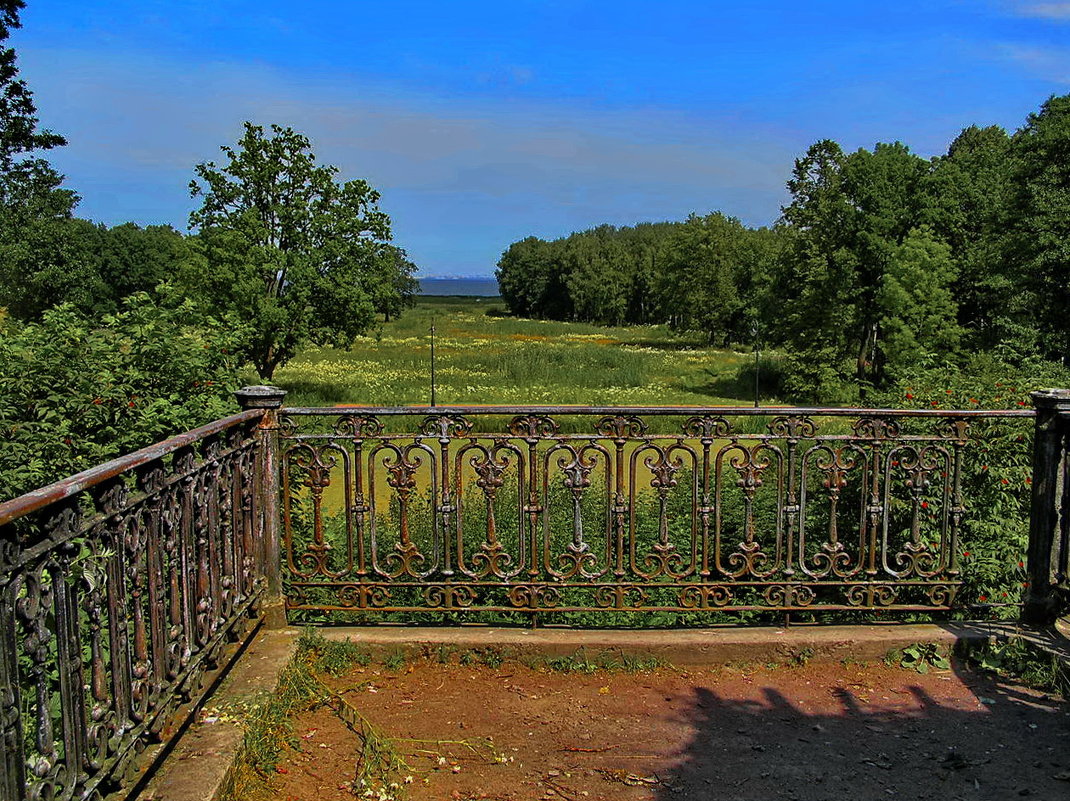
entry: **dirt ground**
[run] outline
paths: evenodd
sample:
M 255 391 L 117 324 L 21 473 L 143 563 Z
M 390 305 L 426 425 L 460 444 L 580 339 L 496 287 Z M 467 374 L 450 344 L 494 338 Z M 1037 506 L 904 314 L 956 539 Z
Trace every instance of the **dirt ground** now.
M 1070 704 L 1021 687 L 996 682 L 960 667 L 925 674 L 886 665 L 821 664 L 787 667 L 718 668 L 700 671 L 660 670 L 649 673 L 557 673 L 506 663 L 497 668 L 443 665 L 428 660 L 390 671 L 378 665 L 359 669 L 331 684 L 389 739 L 407 763 L 401 774 L 403 796 L 416 801 L 435 799 L 561 799 L 565 801 L 695 799 L 726 801 L 926 799 L 999 801 L 1022 797 L 1056 801 L 1070 801 Z M 276 777 L 275 796 L 286 801 L 350 801 L 360 740 L 331 709 L 323 708 L 301 715 L 296 722 L 297 749 L 289 749 Z

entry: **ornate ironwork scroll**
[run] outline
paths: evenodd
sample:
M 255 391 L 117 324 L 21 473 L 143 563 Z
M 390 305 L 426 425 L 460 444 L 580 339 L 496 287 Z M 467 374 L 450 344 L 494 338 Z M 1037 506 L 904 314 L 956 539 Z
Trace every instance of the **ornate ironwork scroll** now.
M 481 408 L 288 409 L 289 426 L 281 431 L 283 544 L 288 606 L 294 610 L 426 611 L 543 611 L 938 610 L 953 606 L 958 588 L 960 539 L 970 512 L 963 481 L 964 460 L 974 443 L 970 420 L 982 417 L 1024 417 L 1030 412 L 941 412 L 880 410 L 485 407 Z
M 168 714 L 198 691 L 200 674 L 217 659 L 224 643 L 239 634 L 261 592 L 260 543 L 256 541 L 254 472 L 260 411 L 244 412 L 0 505 L 0 800 L 100 798 L 112 790 L 133 756 L 162 728 Z

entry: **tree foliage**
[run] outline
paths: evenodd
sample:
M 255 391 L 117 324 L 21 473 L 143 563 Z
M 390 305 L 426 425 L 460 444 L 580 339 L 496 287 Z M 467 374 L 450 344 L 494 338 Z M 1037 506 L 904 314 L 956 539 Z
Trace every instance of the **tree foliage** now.
M 10 318 L 0 323 L 0 430 L 5 446 L 0 449 L 0 499 L 6 499 L 237 410 L 232 395 L 236 370 L 233 327 L 198 315 L 193 305 L 139 293 L 128 298 L 119 312 L 98 318 L 86 316 L 67 304 L 46 311 L 38 322 L 22 323 Z
M 377 310 L 395 314 L 412 292 L 412 266 L 399 249 L 390 244 L 390 219 L 378 207 L 379 194 L 363 180 L 336 181 L 337 168 L 317 164 L 308 139 L 291 129 L 273 125 L 268 135 L 261 126 L 246 123 L 237 147 L 222 146 L 226 164 L 206 162 L 197 166 L 189 189 L 202 205 L 190 215 L 190 226 L 198 230 L 195 255 L 183 271 L 183 282 L 206 308 L 233 312 L 244 321 L 245 338 L 242 349 L 264 379 L 270 379 L 277 367 L 292 357 L 304 342 L 345 346 L 373 324 Z
M 509 246 L 498 265 L 498 279 L 505 300 L 514 314 L 605 323 L 662 323 L 682 331 L 699 332 L 713 344 L 749 343 L 756 328 L 763 344 L 785 349 L 785 389 L 795 401 L 857 402 L 894 384 L 907 369 L 961 363 L 971 352 L 990 351 L 1011 370 L 1037 357 L 1070 363 L 1070 163 L 1070 95 L 1050 98 L 1013 136 L 997 126 L 964 128 L 944 154 L 927 160 L 897 141 L 846 153 L 835 140 L 818 140 L 797 160 L 787 186 L 791 198 L 773 229 L 752 229 L 721 213 L 632 228 L 601 227 L 549 242 L 531 237 Z

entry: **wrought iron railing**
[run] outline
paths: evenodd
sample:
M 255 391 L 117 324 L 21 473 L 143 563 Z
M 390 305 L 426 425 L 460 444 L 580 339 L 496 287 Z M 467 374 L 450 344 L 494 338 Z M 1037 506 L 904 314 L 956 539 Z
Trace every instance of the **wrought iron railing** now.
M 698 615 L 753 610 L 948 610 L 962 587 L 962 534 L 983 508 L 987 466 L 974 459 L 999 435 L 1032 452 L 1029 498 L 1015 522 L 1028 542 L 1025 619 L 1046 622 L 1067 609 L 1070 562 L 1070 391 L 1034 392 L 1035 411 L 504 407 L 283 409 L 281 390 L 256 386 L 238 393 L 246 411 L 0 505 L 0 800 L 99 797 L 116 784 L 135 756 L 179 704 L 196 696 L 202 675 L 252 618 L 274 625 L 285 623 L 284 605 L 294 616 L 369 616 L 409 612 L 558 614 L 651 611 Z
M 922 411 L 843 409 L 482 407 L 384 408 L 286 409 L 281 431 L 283 574 L 288 608 L 309 611 L 452 611 L 517 612 L 816 610 L 945 610 L 952 606 L 962 581 L 960 559 L 963 524 L 972 512 L 966 490 L 968 456 L 985 426 L 1034 415 L 1034 411 Z
M 0 505 L 0 799 L 100 798 L 120 780 L 131 759 L 162 727 L 169 713 L 199 690 L 199 677 L 248 622 L 264 586 L 256 477 L 261 411 L 251 410 L 232 416 Z

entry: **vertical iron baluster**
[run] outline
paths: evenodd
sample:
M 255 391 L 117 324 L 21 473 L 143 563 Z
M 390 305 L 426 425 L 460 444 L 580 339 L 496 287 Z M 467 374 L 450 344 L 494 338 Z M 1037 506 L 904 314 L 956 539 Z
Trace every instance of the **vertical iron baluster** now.
M 23 801 L 26 793 L 26 754 L 21 712 L 23 706 L 18 654 L 16 599 L 21 581 L 14 565 L 17 557 L 17 534 L 13 526 L 0 527 L 0 801 Z
M 56 634 L 56 662 L 63 749 L 63 761 L 66 767 L 66 785 L 73 792 L 86 781 L 85 764 L 87 722 L 84 691 L 82 647 L 78 617 L 79 613 L 78 590 L 75 577 L 71 575 L 71 563 L 78 555 L 78 544 L 69 538 L 58 550 L 58 558 L 51 568 Z M 62 536 L 68 538 L 77 530 L 77 512 L 71 508 Z

